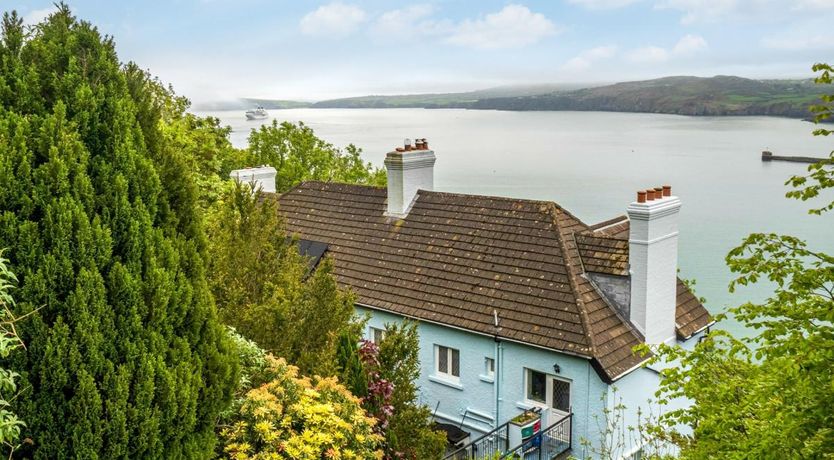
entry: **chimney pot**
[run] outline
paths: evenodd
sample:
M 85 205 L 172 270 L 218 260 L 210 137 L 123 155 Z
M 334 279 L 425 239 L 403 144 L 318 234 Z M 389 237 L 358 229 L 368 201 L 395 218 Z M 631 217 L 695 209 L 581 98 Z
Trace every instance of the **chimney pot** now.
M 662 188 L 663 196 L 666 197 L 670 197 L 671 195 L 671 186 L 669 185 L 663 185 Z
M 671 196 L 664 199 L 662 195 L 665 188 L 661 188 L 660 195 L 652 188 L 645 191 L 648 203 L 631 203 L 627 209 L 629 221 L 629 259 L 630 291 L 628 318 L 638 331 L 643 334 L 645 342 L 650 345 L 674 342 L 676 335 L 675 327 L 677 290 L 678 222 L 681 203 L 677 197 Z
M 424 138 L 422 139 L 424 148 L 427 150 L 429 149 L 428 143 L 426 138 Z
M 426 149 L 423 139 L 416 139 L 414 144 L 411 139 L 405 139 L 403 147 L 396 148 L 396 152 L 389 152 L 386 156 L 385 163 L 388 181 L 387 188 L 387 207 L 386 216 L 401 218 L 407 215 L 411 206 L 418 195 L 419 190 L 432 191 L 434 186 L 433 169 L 436 158 L 433 152 Z M 398 153 L 405 151 L 411 152 L 407 155 Z
M 662 199 L 663 195 L 663 192 L 662 187 L 656 187 L 654 188 L 655 194 L 655 198 L 658 199 Z
M 646 201 L 646 192 L 644 191 L 638 191 L 637 194 L 637 202 L 640 203 L 645 203 Z

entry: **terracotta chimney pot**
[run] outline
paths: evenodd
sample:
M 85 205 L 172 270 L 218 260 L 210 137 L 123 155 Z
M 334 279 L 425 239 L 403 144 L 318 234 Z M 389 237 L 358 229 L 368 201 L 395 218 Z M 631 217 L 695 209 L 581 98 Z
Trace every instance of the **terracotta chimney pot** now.
M 647 189 L 646 192 L 646 197 L 647 201 L 653 201 L 655 198 L 655 193 L 654 189 Z
M 671 186 L 669 185 L 664 185 L 662 188 L 664 197 L 668 197 L 671 196 Z
M 646 192 L 644 191 L 638 191 L 637 194 L 637 202 L 640 203 L 645 203 L 646 201 Z

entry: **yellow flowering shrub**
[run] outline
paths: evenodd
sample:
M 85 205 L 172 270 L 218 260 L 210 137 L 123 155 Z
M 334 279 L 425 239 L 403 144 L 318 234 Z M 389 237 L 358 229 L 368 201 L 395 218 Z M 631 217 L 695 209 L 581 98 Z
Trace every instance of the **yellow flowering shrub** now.
M 375 419 L 367 416 L 361 406 L 361 402 L 333 378 L 300 377 L 297 368 L 288 364 L 284 360 L 267 356 L 271 373 L 275 378 L 269 382 L 248 392 L 233 423 L 222 430 L 221 435 L 225 445 L 224 450 L 229 458 L 237 460 L 322 460 L 381 459 L 383 454 L 379 447 L 383 437 L 374 433 Z

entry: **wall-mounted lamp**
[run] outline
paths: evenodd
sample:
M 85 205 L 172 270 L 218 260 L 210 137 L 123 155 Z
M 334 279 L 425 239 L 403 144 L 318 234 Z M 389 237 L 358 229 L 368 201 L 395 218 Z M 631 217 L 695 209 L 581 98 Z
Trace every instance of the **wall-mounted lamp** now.
M 559 374 L 561 370 L 559 365 L 557 364 L 559 363 L 554 363 L 553 368 L 554 373 Z

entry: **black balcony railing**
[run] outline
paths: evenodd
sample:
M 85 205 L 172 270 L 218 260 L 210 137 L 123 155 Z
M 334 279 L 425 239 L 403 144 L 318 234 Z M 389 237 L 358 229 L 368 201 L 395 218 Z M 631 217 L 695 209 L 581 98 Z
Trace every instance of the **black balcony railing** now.
M 490 459 L 494 458 L 495 454 L 502 454 L 508 450 L 509 446 L 509 434 L 508 429 L 509 421 L 488 433 L 478 438 L 465 446 L 458 449 L 445 456 L 443 460 L 453 460 Z
M 552 460 L 561 454 L 568 451 L 572 447 L 571 430 L 572 414 L 569 414 L 546 429 L 535 435 L 520 445 L 510 449 L 500 457 L 500 459 L 517 460 Z

